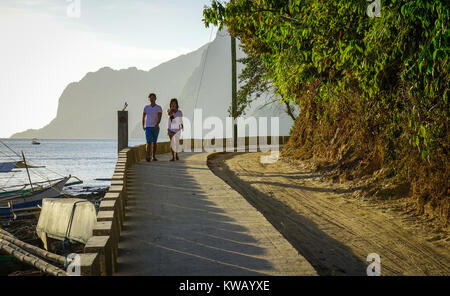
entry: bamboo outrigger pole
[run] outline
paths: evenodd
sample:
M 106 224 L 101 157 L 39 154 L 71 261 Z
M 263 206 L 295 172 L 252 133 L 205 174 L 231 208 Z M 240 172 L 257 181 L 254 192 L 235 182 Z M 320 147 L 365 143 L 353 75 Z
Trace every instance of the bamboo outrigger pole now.
M 63 256 L 58 255 L 44 250 L 37 247 L 21 241 L 15 238 L 10 235 L 9 236 L 5 230 L 4 232 L 0 233 L 0 240 L 3 240 L 15 245 L 20 248 L 32 254 L 40 257 L 44 259 L 49 260 L 57 264 L 62 265 L 66 264 L 66 258 Z
M 1 228 L 0 229 L 0 234 L 6 235 L 11 237 L 14 238 L 15 238 L 12 234 L 6 231 Z
M 67 273 L 63 270 L 54 266 L 35 256 L 26 252 L 13 244 L 6 241 L 0 239 L 0 250 L 2 250 L 13 256 L 20 261 L 35 267 L 45 273 L 55 276 L 67 276 Z
M 27 165 L 25 157 L 23 151 L 22 152 L 22 156 L 24 163 L 27 173 L 31 188 L 32 191 L 34 191 L 34 190 L 31 179 L 29 172 L 28 165 Z

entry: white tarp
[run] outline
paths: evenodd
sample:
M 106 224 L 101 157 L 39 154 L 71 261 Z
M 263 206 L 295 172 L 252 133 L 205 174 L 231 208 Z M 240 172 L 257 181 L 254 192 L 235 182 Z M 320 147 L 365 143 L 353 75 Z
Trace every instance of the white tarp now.
M 66 237 L 72 241 L 74 241 L 86 244 L 93 234 L 93 229 L 97 221 L 95 205 L 90 202 L 82 199 L 67 199 L 60 198 L 56 199 L 44 199 L 42 203 L 42 207 L 36 231 L 38 235 L 42 240 L 46 247 L 46 236 L 63 241 Z M 75 211 L 73 211 L 75 206 Z

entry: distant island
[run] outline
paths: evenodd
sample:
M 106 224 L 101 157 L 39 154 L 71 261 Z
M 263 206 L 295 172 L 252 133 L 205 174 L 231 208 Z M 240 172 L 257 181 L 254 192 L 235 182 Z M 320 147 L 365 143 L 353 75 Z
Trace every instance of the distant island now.
M 130 138 L 139 138 L 143 137 L 141 125 L 142 108 L 148 103 L 147 97 L 150 92 L 155 92 L 158 96 L 158 103 L 164 110 L 168 108 L 169 100 L 174 97 L 178 98 L 185 117 L 192 120 L 194 107 L 203 109 L 203 118 L 210 116 L 227 117 L 231 99 L 231 70 L 230 37 L 226 31 L 220 31 L 213 41 L 188 54 L 180 56 L 162 64 L 148 71 L 139 70 L 135 67 L 119 70 L 114 70 L 108 67 L 101 68 L 96 72 L 88 72 L 84 78 L 67 86 L 60 98 L 56 118 L 43 128 L 35 130 L 31 129 L 15 134 L 10 138 L 83 139 L 115 139 L 117 135 L 117 110 L 122 109 L 124 102 L 128 102 Z M 251 105 L 247 114 L 254 116 L 280 116 L 280 135 L 288 135 L 289 130 L 293 123 L 289 116 L 284 112 L 282 104 L 274 104 L 261 108 L 265 103 L 263 96 Z M 162 130 L 166 129 L 167 121 L 163 120 L 161 126 Z M 243 52 L 238 49 L 238 58 L 246 56 Z M 238 71 L 242 71 L 242 66 L 238 63 Z

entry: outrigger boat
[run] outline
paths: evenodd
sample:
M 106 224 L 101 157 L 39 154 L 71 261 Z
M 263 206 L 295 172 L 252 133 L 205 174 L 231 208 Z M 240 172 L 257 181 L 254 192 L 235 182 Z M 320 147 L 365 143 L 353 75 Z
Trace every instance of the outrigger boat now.
M 59 197 L 64 186 L 71 177 L 70 176 L 51 185 L 43 188 L 42 189 L 32 190 L 25 194 L 20 194 L 16 193 L 10 194 L 3 194 L 0 198 L 0 216 L 5 217 L 14 217 L 17 211 L 29 210 L 33 210 L 41 206 L 43 198 L 57 198 Z
M 33 140 L 32 138 L 31 144 L 36 145 L 40 145 L 40 143 L 38 139 L 34 138 Z
M 0 219 L 10 220 L 22 215 L 25 212 L 32 212 L 38 210 L 42 204 L 42 200 L 45 198 L 59 198 L 64 187 L 81 184 L 84 182 L 76 177 L 71 175 L 55 179 L 38 182 L 32 182 L 30 174 L 30 169 L 39 168 L 44 168 L 37 166 L 32 166 L 27 164 L 24 153 L 22 152 L 22 161 L 6 162 L 0 162 L 0 175 L 16 172 L 19 172 L 14 169 L 21 169 L 25 167 L 29 183 L 25 184 L 2 187 L 0 185 Z M 14 151 L 1 140 L 0 143 L 7 147 L 9 150 Z M 68 181 L 73 178 L 76 180 L 72 182 Z M 21 156 L 20 155 L 14 152 L 15 156 Z

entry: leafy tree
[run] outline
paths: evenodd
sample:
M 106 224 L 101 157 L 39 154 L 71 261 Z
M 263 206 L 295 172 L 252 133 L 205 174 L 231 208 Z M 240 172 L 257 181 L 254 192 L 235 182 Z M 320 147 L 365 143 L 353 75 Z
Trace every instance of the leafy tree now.
M 386 115 L 384 110 L 394 110 L 392 106 L 406 107 L 405 104 L 423 114 L 432 108 L 432 116 L 419 116 L 412 112 L 408 112 L 416 133 L 413 137 L 413 143 L 427 154 L 444 131 L 443 121 L 435 122 L 434 117 L 448 116 L 448 73 L 449 35 L 446 27 L 449 22 L 449 7 L 442 1 L 382 1 L 382 17 L 372 19 L 366 16 L 367 2 L 363 0 L 349 1 L 294 0 L 290 1 L 272 0 L 234 0 L 224 4 L 214 0 L 204 11 L 206 25 L 212 24 L 221 26 L 226 25 L 232 34 L 240 39 L 247 53 L 258 57 L 264 62 L 269 77 L 277 91 L 286 100 L 295 102 L 303 88 L 314 80 L 320 81 L 321 91 L 315 100 L 325 100 L 334 91 L 358 91 L 372 110 L 377 109 L 374 114 Z M 398 96 L 406 90 L 417 101 L 411 106 L 410 102 L 399 103 Z M 388 114 L 389 120 L 396 114 Z M 441 114 L 435 114 L 439 109 Z
M 239 39 L 250 59 L 261 60 L 265 68 L 264 77 L 285 101 L 299 104 L 302 113 L 294 128 L 304 144 L 311 143 L 311 153 L 320 154 L 333 140 L 338 130 L 350 130 L 351 138 L 344 146 L 354 153 L 367 148 L 367 152 L 374 152 L 373 146 L 377 143 L 383 147 L 380 153 L 381 163 L 391 163 L 406 175 L 420 194 L 447 206 L 445 217 L 449 216 L 448 182 L 441 180 L 450 178 L 448 169 L 449 131 L 448 127 L 449 109 L 448 102 L 449 84 L 449 34 L 447 28 L 450 22 L 448 2 L 441 0 L 389 0 L 381 1 L 381 17 L 369 18 L 366 12 L 370 3 L 365 0 L 326 1 L 322 0 L 231 0 L 227 2 L 212 1 L 211 5 L 204 8 L 204 21 L 206 25 L 227 26 L 230 33 Z M 248 85 L 248 92 L 258 83 Z M 343 155 L 339 152 L 324 155 Z M 437 180 L 427 182 L 434 176 Z

